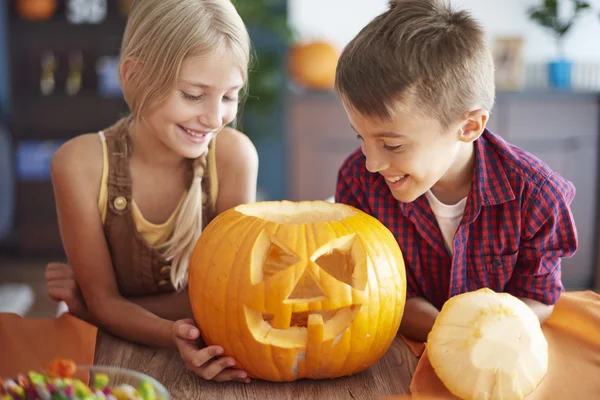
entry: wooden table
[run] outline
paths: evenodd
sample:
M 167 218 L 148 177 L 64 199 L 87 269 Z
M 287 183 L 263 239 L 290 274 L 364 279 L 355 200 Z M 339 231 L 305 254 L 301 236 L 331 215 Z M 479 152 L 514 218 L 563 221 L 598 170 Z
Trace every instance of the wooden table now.
M 94 364 L 130 368 L 152 376 L 165 385 L 174 400 L 216 399 L 220 400 L 235 399 L 285 400 L 320 399 L 380 399 L 386 396 L 408 394 L 410 382 L 417 363 L 417 359 L 402 339 L 397 337 L 385 355 L 371 368 L 353 376 L 329 380 L 300 380 L 295 382 L 277 383 L 255 380 L 248 384 L 234 382 L 220 383 L 203 380 L 187 370 L 177 352 L 171 350 L 150 348 L 122 340 L 99 330 Z

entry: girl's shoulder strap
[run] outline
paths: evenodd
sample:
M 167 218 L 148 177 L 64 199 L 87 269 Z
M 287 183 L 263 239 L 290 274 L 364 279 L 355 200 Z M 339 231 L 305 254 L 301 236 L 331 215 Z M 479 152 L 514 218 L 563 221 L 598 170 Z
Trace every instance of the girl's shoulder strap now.
M 216 161 L 216 138 L 210 142 L 208 151 L 207 160 L 207 173 L 210 178 L 209 187 L 209 195 L 212 204 L 215 208 L 218 195 L 218 181 Z

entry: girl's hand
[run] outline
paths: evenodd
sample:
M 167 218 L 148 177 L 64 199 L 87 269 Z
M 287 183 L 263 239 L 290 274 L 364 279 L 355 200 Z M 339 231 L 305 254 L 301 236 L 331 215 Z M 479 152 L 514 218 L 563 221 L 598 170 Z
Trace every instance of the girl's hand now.
M 64 301 L 67 305 L 69 309 L 69 313 L 81 318 L 87 315 L 88 311 L 77 283 L 71 266 L 64 263 L 49 263 L 46 268 L 45 277 L 49 297 L 53 300 L 60 302 Z
M 231 368 L 237 363 L 232 357 L 220 357 L 223 353 L 223 348 L 219 346 L 210 346 L 200 349 L 196 343 L 200 335 L 200 333 L 193 320 L 189 319 L 176 321 L 173 325 L 172 335 L 174 341 L 187 368 L 206 380 L 213 380 L 219 382 L 234 380 L 242 382 L 249 383 L 250 381 L 245 371 Z

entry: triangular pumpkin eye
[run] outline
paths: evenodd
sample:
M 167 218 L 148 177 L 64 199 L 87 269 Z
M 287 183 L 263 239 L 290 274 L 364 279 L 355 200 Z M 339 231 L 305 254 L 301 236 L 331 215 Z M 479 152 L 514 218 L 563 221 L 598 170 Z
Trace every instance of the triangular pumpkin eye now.
M 321 247 L 312 257 L 314 261 L 320 268 L 339 281 L 357 289 L 364 290 L 366 283 L 366 273 L 363 273 L 363 268 L 357 268 L 365 263 L 365 253 L 362 244 L 355 234 L 347 235 L 331 241 L 327 244 Z
M 251 269 L 251 279 L 253 286 L 268 279 L 279 272 L 284 270 L 298 262 L 298 258 L 292 250 L 276 238 L 264 231 L 259 236 L 254 245 L 252 254 Z

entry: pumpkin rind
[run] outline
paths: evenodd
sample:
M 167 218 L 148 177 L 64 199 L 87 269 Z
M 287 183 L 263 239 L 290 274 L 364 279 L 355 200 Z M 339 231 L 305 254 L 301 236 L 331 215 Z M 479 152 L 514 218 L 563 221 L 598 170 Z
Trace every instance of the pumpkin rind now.
M 524 302 L 507 293 L 496 293 L 489 289 L 484 288 L 476 291 L 462 294 L 451 298 L 443 306 L 428 337 L 427 353 L 433 368 L 440 379 L 451 393 L 463 399 L 484 400 L 520 400 L 536 388 L 546 374 L 548 365 L 548 345 L 540 326 L 538 318 Z
M 406 281 L 403 258 L 395 237 L 376 219 L 350 206 L 317 201 L 294 203 L 285 201 L 255 203 L 234 208 L 220 214 L 206 228 L 198 241 L 191 258 L 189 272 L 189 294 L 195 318 L 205 343 L 222 345 L 226 355 L 233 356 L 238 362 L 237 367 L 246 370 L 251 377 L 275 381 L 290 381 L 303 378 L 321 379 L 353 374 L 369 368 L 385 353 L 395 336 L 403 314 L 406 294 Z M 278 213 L 282 210 L 291 216 L 288 223 L 270 221 L 247 213 L 260 208 Z M 275 261 L 270 264 L 266 262 L 270 248 Z

